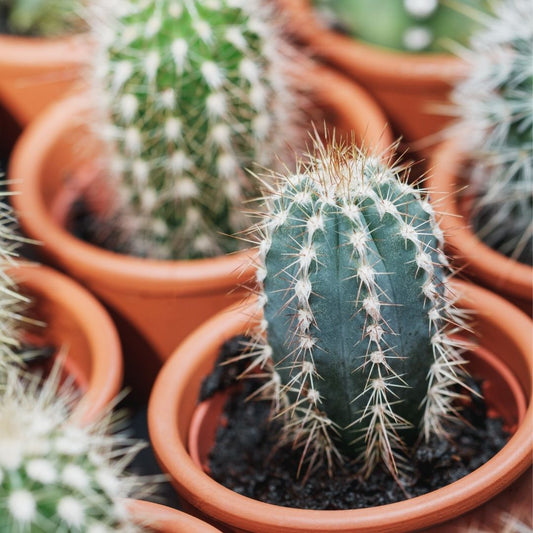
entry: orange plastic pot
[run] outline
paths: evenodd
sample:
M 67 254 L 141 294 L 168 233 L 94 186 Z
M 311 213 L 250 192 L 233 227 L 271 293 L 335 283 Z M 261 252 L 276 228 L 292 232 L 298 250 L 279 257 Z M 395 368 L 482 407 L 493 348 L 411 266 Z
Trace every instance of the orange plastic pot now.
M 287 15 L 289 29 L 296 39 L 311 50 L 313 54 L 355 80 L 368 90 L 384 110 L 388 116 L 395 133 L 425 153 L 440 138 L 438 134 L 449 122 L 449 117 L 443 111 L 442 106 L 449 104 L 449 92 L 458 80 L 465 75 L 467 67 L 464 62 L 450 54 L 417 54 L 391 50 L 370 45 L 334 31 L 326 27 L 313 12 L 310 0 L 276 0 Z
M 90 48 L 87 38 L 82 35 L 50 39 L 0 35 L 0 101 L 18 122 L 23 126 L 29 123 L 42 110 L 80 82 L 84 66 L 90 57 Z
M 454 287 L 460 295 L 459 306 L 475 313 L 475 339 L 484 351 L 491 352 L 498 362 L 519 386 L 520 392 L 512 385 L 508 398 L 523 396 L 528 408 L 512 437 L 500 452 L 478 469 L 450 485 L 416 498 L 374 508 L 337 511 L 302 510 L 271 505 L 239 495 L 217 483 L 195 464 L 187 447 L 192 419 L 201 382 L 212 369 L 223 341 L 248 330 L 251 310 L 234 308 L 214 317 L 186 339 L 167 362 L 157 379 L 149 402 L 148 421 L 151 440 L 157 457 L 163 469 L 169 473 L 172 483 L 182 499 L 197 513 L 228 531 L 284 533 L 339 532 L 401 532 L 444 527 L 441 531 L 454 532 L 464 525 L 461 521 L 500 494 L 531 465 L 533 446 L 533 407 L 531 400 L 533 363 L 531 330 L 532 322 L 511 304 L 486 290 L 463 282 L 456 282 Z M 504 411 L 520 417 L 519 400 L 517 405 Z
M 460 176 L 467 160 L 455 140 L 449 140 L 436 149 L 430 164 L 430 171 L 428 175 L 427 184 L 431 194 L 431 200 L 439 214 L 439 222 L 444 233 L 447 247 L 462 275 L 472 279 L 511 301 L 530 316 L 533 311 L 533 268 L 509 258 L 485 245 L 474 233 L 469 223 L 468 203 L 464 194 L 466 180 Z
M 64 227 L 63 218 L 86 185 L 78 181 L 84 173 L 79 171 L 100 156 L 101 148 L 98 142 L 87 130 L 89 107 L 85 98 L 81 95 L 65 100 L 51 107 L 26 129 L 12 152 L 9 175 L 15 194 L 13 201 L 23 229 L 31 237 L 43 243 L 42 251 L 48 261 L 66 271 L 87 287 L 107 305 L 118 327 L 127 361 L 126 380 L 137 391 L 148 392 L 161 363 L 187 334 L 215 313 L 233 302 L 241 300 L 244 292 L 242 286 L 251 284 L 255 273 L 252 264 L 253 252 L 249 251 L 208 259 L 184 261 L 162 261 L 137 258 L 106 251 L 76 238 Z M 317 108 L 323 109 L 323 116 L 340 131 L 353 131 L 357 139 L 364 138 L 367 144 L 383 151 L 390 145 L 392 139 L 383 114 L 366 92 L 337 74 L 320 67 L 308 77 L 307 84 Z
M 150 502 L 138 500 L 127 500 L 127 508 L 134 521 L 138 524 L 145 527 L 154 533 L 220 533 L 220 530 L 184 512 L 158 504 Z
M 63 362 L 65 374 L 74 380 L 76 386 L 83 395 L 77 408 L 81 420 L 88 422 L 97 418 L 117 396 L 122 386 L 122 357 L 118 335 L 111 319 L 101 304 L 87 291 L 69 278 L 45 266 L 24 263 L 9 268 L 9 274 L 18 284 L 22 293 L 31 299 L 31 304 L 27 314 L 43 322 L 45 326 L 36 326 L 27 331 L 27 340 L 37 345 L 53 346 L 61 356 L 66 355 Z

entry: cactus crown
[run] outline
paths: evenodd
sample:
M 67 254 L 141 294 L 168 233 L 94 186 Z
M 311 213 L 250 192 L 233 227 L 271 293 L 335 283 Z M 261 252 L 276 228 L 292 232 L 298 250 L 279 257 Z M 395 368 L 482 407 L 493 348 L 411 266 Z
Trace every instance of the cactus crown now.
M 296 138 L 297 108 L 288 80 L 287 43 L 283 43 L 270 8 L 264 0 L 130 0 L 116 3 L 111 21 L 107 12 L 93 25 L 102 45 L 95 64 L 96 85 L 104 87 L 105 95 L 99 98 L 110 121 L 101 133 L 115 145 L 110 164 L 119 182 L 122 218 L 120 225 L 133 234 L 130 253 L 164 259 L 183 259 L 216 255 L 234 250 L 241 241 L 228 237 L 248 226 L 247 217 L 242 214 L 242 202 L 257 196 L 256 184 L 245 172 L 254 162 L 271 168 Z
M 259 302 L 264 318 L 255 334 L 258 343 L 253 351 L 257 363 L 272 369 L 271 391 L 277 415 L 283 420 L 285 439 L 304 449 L 303 457 L 312 463 L 325 459 L 330 467 L 342 456 L 364 459 L 364 472 L 368 474 L 380 460 L 396 475 L 407 447 L 415 442 L 420 431 L 427 437 L 432 433 L 444 434 L 443 419 L 454 415 L 455 384 L 463 381 L 459 345 L 449 335 L 460 322 L 459 314 L 452 304 L 446 275 L 447 259 L 438 249 L 443 240 L 431 207 L 418 190 L 399 179 L 400 168 L 384 164 L 381 157 L 372 156 L 353 146 L 325 145 L 319 140 L 296 174 L 283 178 L 267 199 L 268 208 L 260 231 Z
M 469 77 L 456 86 L 453 96 L 459 118 L 459 127 L 468 133 L 469 154 L 472 158 L 471 181 L 475 197 L 472 222 L 479 236 L 489 245 L 503 253 L 527 262 L 532 262 L 533 211 L 533 5 L 527 0 L 505 0 L 496 6 L 495 17 L 487 19 L 485 28 L 472 39 L 470 49 L 464 51 L 463 56 L 469 64 Z
M 6 21 L 6 30 L 18 35 L 28 35 L 46 37 L 55 37 L 80 30 L 83 26 L 80 14 L 83 0 L 0 0 L 0 18 Z
M 372 0 L 313 0 L 316 8 L 326 20 L 330 20 L 333 25 L 354 36 L 370 43 L 390 48 L 412 52 L 448 52 L 445 42 L 451 38 L 458 42 L 465 44 L 472 32 L 478 25 L 476 18 L 470 15 L 473 10 L 486 10 L 488 6 L 487 0 L 462 0 L 458 2 L 444 0 L 389 0 L 385 2 L 376 2 Z
M 60 366 L 56 365 L 55 369 L 45 381 L 25 375 L 13 367 L 7 372 L 5 384 L 0 389 L 0 520 L 0 530 L 22 533 L 34 533 L 48 531 L 103 533 L 113 531 L 127 532 L 142 531 L 131 522 L 121 500 L 139 490 L 140 480 L 124 474 L 124 469 L 139 449 L 124 435 L 109 435 L 110 422 L 107 417 L 90 426 L 79 426 L 71 417 L 71 397 L 58 388 L 58 374 Z

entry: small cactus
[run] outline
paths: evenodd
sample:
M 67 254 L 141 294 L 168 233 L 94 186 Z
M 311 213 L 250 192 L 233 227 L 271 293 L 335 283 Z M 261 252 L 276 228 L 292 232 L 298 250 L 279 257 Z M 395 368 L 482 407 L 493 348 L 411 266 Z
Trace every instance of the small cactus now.
M 399 178 L 400 168 L 386 165 L 380 157 L 371 156 L 356 147 L 328 146 L 316 140 L 316 147 L 295 175 L 283 177 L 267 200 L 268 209 L 260 231 L 259 304 L 265 316 L 256 334 L 257 346 L 252 350 L 258 366 L 273 365 L 271 388 L 276 412 L 284 426 L 284 440 L 304 449 L 303 458 L 311 464 L 325 459 L 330 469 L 342 456 L 364 459 L 363 471 L 368 475 L 380 460 L 394 475 L 404 467 L 403 455 L 420 435 L 444 434 L 443 420 L 455 414 L 454 401 L 458 394 L 454 386 L 463 382 L 459 344 L 449 335 L 461 321 L 447 286 L 447 259 L 439 250 L 443 240 L 431 207 L 419 191 Z
M 466 43 L 470 34 L 477 25 L 477 21 L 469 14 L 470 10 L 486 10 L 488 4 L 487 0 L 463 0 L 459 2 L 432 0 L 388 0 L 384 2 L 376 2 L 372 0 L 312 0 L 318 13 L 337 27 L 355 37 L 376 45 L 411 52 L 447 52 L 446 40 L 452 39 L 459 42 Z
M 107 121 L 101 128 L 101 133 L 113 146 L 110 166 L 120 189 L 119 226 L 132 235 L 129 251 L 135 255 L 164 259 L 183 259 L 211 256 L 233 251 L 242 243 L 229 237 L 248 226 L 242 203 L 257 196 L 257 186 L 246 172 L 254 163 L 271 167 L 296 139 L 297 107 L 288 79 L 287 44 L 283 42 L 270 6 L 263 0 L 130 0 L 112 3 L 112 15 L 106 7 L 96 18 L 92 28 L 101 45 L 95 60 L 95 85 L 104 91 L 98 98 Z
M 453 96 L 459 121 L 459 129 L 468 133 L 466 144 L 472 163 L 470 179 L 474 202 L 472 210 L 472 224 L 481 239 L 498 251 L 530 264 L 533 260 L 532 240 L 533 230 L 533 6 L 529 0 L 503 0 L 496 8 L 494 17 L 486 19 L 486 27 L 472 39 L 470 49 L 464 50 L 463 55 L 469 66 L 469 77 L 456 86 Z
M 5 27 L 1 29 L 17 35 L 26 35 L 44 37 L 55 37 L 78 31 L 83 28 L 82 18 L 80 14 L 83 7 L 81 1 L 73 0 L 0 0 L 0 20 L 5 20 Z
M 58 373 L 60 366 L 56 365 L 55 369 L 45 382 L 23 374 L 13 366 L 7 373 L 5 382 L 0 389 L 0 532 L 35 533 L 53 531 L 99 533 L 115 531 L 126 532 L 142 531 L 131 520 L 121 500 L 139 489 L 140 479 L 125 474 L 124 469 L 140 447 L 122 435 L 109 435 L 109 420 L 105 418 L 89 426 L 79 426 L 71 416 L 71 398 L 58 388 Z

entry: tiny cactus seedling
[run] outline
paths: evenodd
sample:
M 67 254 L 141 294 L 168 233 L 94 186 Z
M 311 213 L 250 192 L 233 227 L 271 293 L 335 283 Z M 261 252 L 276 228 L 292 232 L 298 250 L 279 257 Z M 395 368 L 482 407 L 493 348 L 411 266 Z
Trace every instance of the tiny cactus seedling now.
M 476 18 L 470 15 L 472 10 L 487 10 L 488 0 L 464 0 L 460 2 L 437 0 L 388 0 L 384 2 L 376 2 L 372 0 L 313 0 L 316 9 L 326 20 L 330 20 L 333 25 L 355 37 L 376 45 L 411 52 L 447 52 L 445 41 L 452 39 L 458 42 L 466 43 L 471 33 L 478 24 Z
M 326 460 L 330 468 L 343 456 L 364 460 L 363 471 L 368 475 L 380 460 L 395 476 L 405 465 L 404 454 L 420 435 L 444 434 L 443 419 L 456 415 L 454 404 L 463 375 L 459 345 L 449 334 L 460 322 L 460 315 L 453 305 L 447 281 L 447 258 L 438 250 L 443 241 L 431 207 L 419 191 L 399 178 L 400 167 L 386 165 L 380 157 L 365 155 L 358 147 L 328 146 L 319 141 L 295 175 L 283 177 L 266 202 L 268 208 L 264 222 L 259 225 L 261 262 L 257 278 L 261 287 L 259 301 L 264 317 L 256 334 L 258 344 L 252 350 L 258 365 L 273 366 L 272 391 L 275 409 L 284 427 L 284 438 L 304 450 L 303 458 L 311 463 Z
M 69 533 L 79 532 L 96 533 L 142 531 L 131 520 L 122 500 L 139 490 L 140 479 L 124 473 L 124 469 L 140 447 L 124 436 L 109 434 L 109 420 L 103 419 L 90 426 L 79 426 L 71 417 L 71 399 L 58 389 L 57 364 L 55 370 L 43 383 L 34 377 L 24 375 L 13 366 L 7 374 L 6 380 L 0 389 L 0 528 L 2 532 L 35 533 L 58 531 Z
M 242 203 L 257 196 L 255 181 L 245 172 L 256 164 L 272 167 L 289 146 L 294 146 L 297 132 L 298 115 L 294 89 L 289 82 L 288 44 L 283 41 L 268 3 L 263 0 L 174 0 L 113 2 L 113 17 L 104 9 L 93 25 L 95 34 L 101 45 L 95 61 L 95 85 L 104 89 L 98 100 L 104 104 L 103 112 L 109 121 L 100 132 L 114 147 L 110 159 L 110 172 L 116 177 L 121 199 L 118 211 L 122 217 L 116 225 L 132 235 L 130 250 L 132 254 L 161 259 L 183 259 L 211 256 L 233 251 L 243 243 L 229 237 L 250 225 L 242 210 Z
M 16 35 L 27 35 L 45 37 L 54 37 L 80 30 L 83 26 L 80 14 L 82 7 L 82 0 L 0 0 L 0 21 L 5 21 L 5 28 L 0 28 Z
M 494 18 L 487 18 L 485 28 L 471 40 L 471 48 L 462 52 L 469 65 L 469 76 L 455 88 L 454 95 L 460 129 L 468 133 L 467 146 L 472 162 L 470 178 L 472 191 L 475 198 L 472 213 L 472 223 L 480 238 L 496 250 L 530 264 L 533 260 L 532 240 L 533 236 L 533 6 L 529 0 L 505 0 L 497 5 Z

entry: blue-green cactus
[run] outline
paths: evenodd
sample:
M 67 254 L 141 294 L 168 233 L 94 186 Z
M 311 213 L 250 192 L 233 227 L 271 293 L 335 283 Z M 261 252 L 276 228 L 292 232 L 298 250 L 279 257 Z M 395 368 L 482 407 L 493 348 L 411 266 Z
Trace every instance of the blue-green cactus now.
M 471 48 L 462 52 L 469 65 L 469 76 L 456 87 L 453 96 L 459 118 L 459 129 L 469 135 L 464 143 L 472 160 L 469 192 L 473 192 L 472 223 L 477 233 L 487 244 L 500 252 L 530 264 L 533 260 L 532 240 L 533 236 L 533 6 L 529 0 L 505 0 L 498 5 L 493 18 L 487 19 L 485 28 L 471 40 Z
M 477 17 L 470 16 L 473 10 L 486 10 L 489 4 L 488 0 L 463 0 L 459 1 L 441 0 L 388 0 L 384 2 L 377 2 L 373 0 L 312 0 L 318 13 L 335 26 L 364 41 L 384 47 L 412 52 L 448 52 L 445 41 L 452 39 L 457 42 L 466 43 L 470 35 L 478 25 Z
M 454 384 L 461 382 L 460 359 L 455 342 L 449 337 L 449 326 L 457 321 L 447 285 L 447 260 L 439 250 L 443 237 L 434 219 L 432 208 L 416 189 L 399 179 L 398 168 L 390 168 L 377 157 L 367 156 L 356 148 L 326 147 L 317 141 L 317 149 L 295 175 L 283 178 L 268 200 L 269 208 L 261 228 L 260 253 L 262 261 L 257 278 L 262 287 L 259 301 L 265 315 L 257 334 L 259 344 L 266 334 L 267 343 L 259 347 L 258 363 L 273 361 L 273 383 L 278 413 L 283 419 L 286 439 L 301 446 L 312 460 L 325 457 L 331 466 L 336 456 L 364 457 L 364 471 L 368 474 L 380 459 L 395 473 L 403 453 L 421 434 L 443 433 L 442 418 L 453 414 Z
M 245 172 L 256 164 L 273 167 L 296 139 L 298 110 L 288 74 L 289 64 L 285 57 L 291 47 L 283 40 L 271 7 L 263 0 L 129 0 L 112 4 L 112 17 L 105 9 L 92 26 L 101 47 L 95 59 L 95 85 L 104 91 L 96 95 L 102 104 L 107 123 L 99 126 L 112 145 L 111 166 L 120 190 L 122 220 L 116 225 L 132 235 L 130 250 L 132 254 L 163 259 L 183 259 L 218 255 L 242 246 L 242 242 L 229 237 L 249 226 L 248 218 L 243 212 L 242 203 L 257 196 L 256 182 Z

